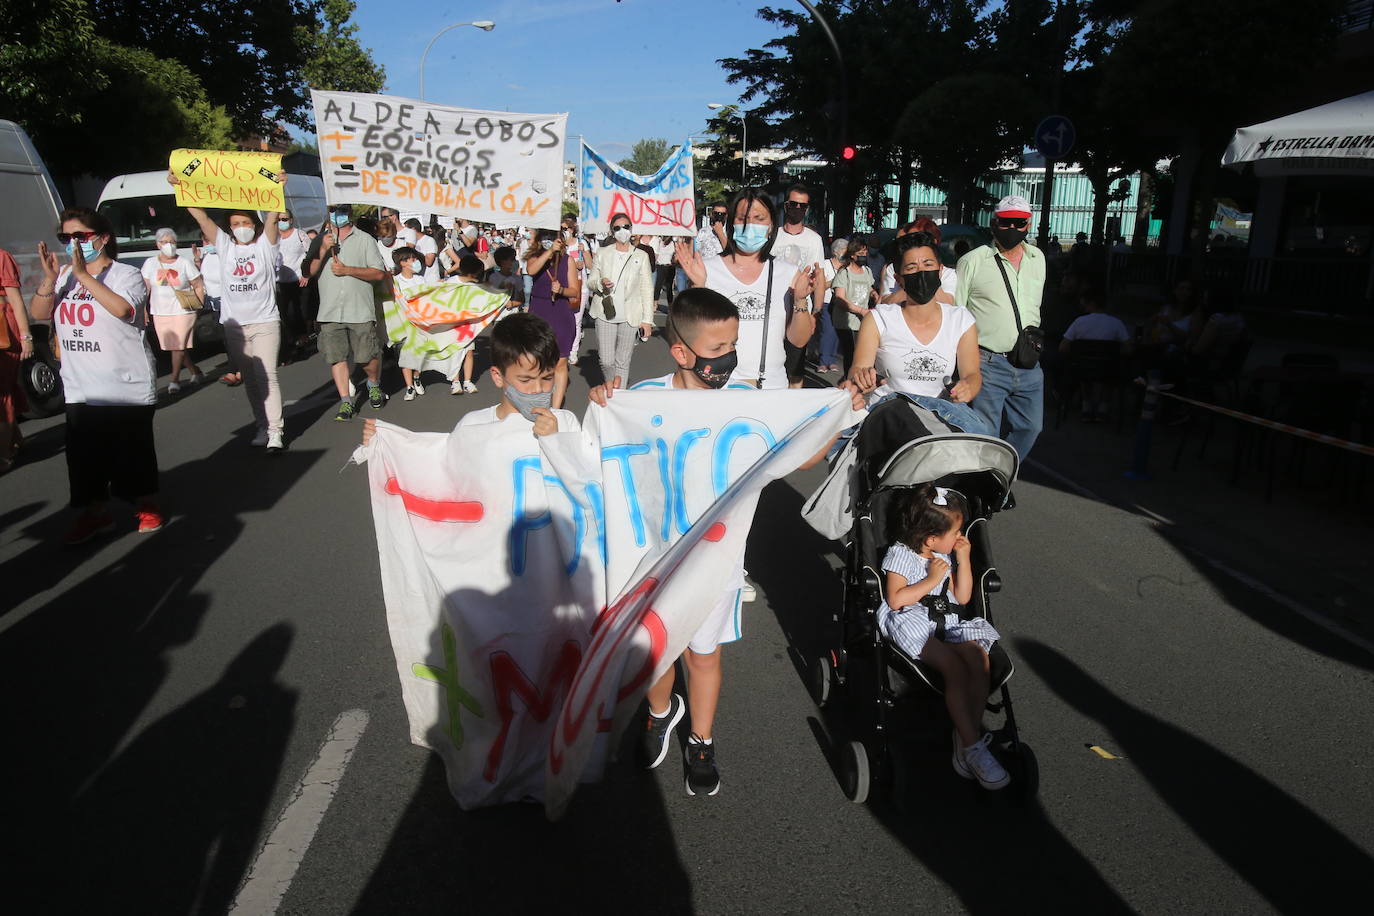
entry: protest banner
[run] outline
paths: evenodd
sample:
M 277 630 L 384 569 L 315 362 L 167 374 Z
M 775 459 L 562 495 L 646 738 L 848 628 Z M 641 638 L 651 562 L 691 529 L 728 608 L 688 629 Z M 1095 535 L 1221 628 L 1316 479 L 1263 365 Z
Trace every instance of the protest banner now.
M 464 808 L 526 798 L 543 799 L 554 816 L 562 811 L 578 781 L 599 778 L 607 743 L 596 740 L 632 712 L 646 688 L 676 659 L 737 571 L 761 486 L 813 456 L 839 429 L 856 421 L 846 393 L 833 390 L 688 392 L 659 390 L 619 392 L 607 408 L 590 407 L 585 430 L 536 439 L 524 422 L 484 423 L 442 434 L 417 434 L 379 422 L 375 439 L 354 458 L 367 461 L 388 620 L 414 743 L 434 749 L 446 762 L 450 790 Z
M 643 176 L 630 172 L 606 160 L 583 142 L 584 164 L 580 178 L 580 228 L 589 233 L 608 233 L 611 217 L 618 213 L 627 214 L 637 234 L 669 236 L 695 235 L 696 229 L 694 167 L 690 141 L 683 141 L 652 176 Z
M 449 281 L 417 288 L 410 296 L 397 296 L 393 286 L 393 297 L 382 306 L 387 339 L 423 360 L 422 369 L 442 372 L 446 378 L 453 378 L 482 331 L 501 316 L 509 304 L 509 296 L 469 283 Z
M 175 188 L 176 205 L 183 207 L 199 207 L 205 209 L 254 209 L 269 212 L 280 212 L 286 210 L 284 190 L 285 175 L 280 154 L 250 151 L 228 151 L 177 149 L 169 154 L 169 170 L 180 179 Z
M 484 223 L 512 220 L 534 227 L 556 228 L 560 218 L 566 114 L 525 114 L 465 109 L 382 95 L 311 90 L 328 203 L 360 203 L 460 217 Z

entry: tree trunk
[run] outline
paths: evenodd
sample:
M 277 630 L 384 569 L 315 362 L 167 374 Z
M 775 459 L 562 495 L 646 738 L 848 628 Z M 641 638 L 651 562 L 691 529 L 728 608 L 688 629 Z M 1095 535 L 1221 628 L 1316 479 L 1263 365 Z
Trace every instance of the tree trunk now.
M 1190 218 L 1187 250 L 1189 257 L 1189 275 L 1199 289 L 1204 277 L 1203 259 L 1210 234 L 1210 223 L 1215 211 L 1215 186 L 1221 158 L 1229 141 L 1229 135 L 1213 134 L 1204 134 L 1200 141 L 1200 156 L 1188 210 Z
M 1139 183 L 1134 226 L 1131 246 L 1133 251 L 1140 252 L 1146 249 L 1148 242 L 1148 235 L 1153 196 L 1153 178 L 1148 172 L 1141 172 Z
M 964 223 L 964 211 L 965 187 L 962 179 L 957 177 L 950 180 L 946 195 L 946 218 L 948 223 L 960 224 Z
M 898 219 L 898 227 L 904 225 L 912 219 L 911 211 L 912 155 L 909 149 L 898 146 L 899 163 L 897 172 L 898 192 L 897 211 Z

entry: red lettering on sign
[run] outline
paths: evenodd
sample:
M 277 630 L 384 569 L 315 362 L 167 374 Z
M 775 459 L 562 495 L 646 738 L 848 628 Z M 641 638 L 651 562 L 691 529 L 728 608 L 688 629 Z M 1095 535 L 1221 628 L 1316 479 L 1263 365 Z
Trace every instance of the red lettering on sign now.
M 500 730 L 489 751 L 483 777 L 489 782 L 495 783 L 514 716 L 512 695 L 519 696 L 533 720 L 543 723 L 553 713 L 556 699 L 566 693 L 576 673 L 582 654 L 578 643 L 570 641 L 564 643 L 542 690 L 528 678 L 511 656 L 503 651 L 494 652 L 490 657 L 491 682 L 497 706 Z
M 401 496 L 406 511 L 411 515 L 441 522 L 476 522 L 482 520 L 484 513 L 483 505 L 479 502 L 470 501 L 434 500 L 423 498 L 402 489 L 395 477 L 389 477 L 384 488 L 388 494 Z

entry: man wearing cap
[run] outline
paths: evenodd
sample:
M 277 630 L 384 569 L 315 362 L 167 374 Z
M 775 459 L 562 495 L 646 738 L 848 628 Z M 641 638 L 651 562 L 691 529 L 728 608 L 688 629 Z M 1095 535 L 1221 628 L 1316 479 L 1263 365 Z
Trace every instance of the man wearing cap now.
M 1006 196 L 998 203 L 992 224 L 993 244 L 972 249 L 957 264 L 958 282 L 954 303 L 967 308 L 976 319 L 981 362 L 982 388 L 971 404 L 1014 447 L 1024 462 L 1043 425 L 1043 373 L 1039 365 L 1026 369 L 1017 368 L 1007 359 L 1018 339 L 1017 309 L 1022 327 L 1040 327 L 1041 302 L 1046 270 L 1044 254 L 1025 242 L 1031 215 L 1030 204 L 1022 196 Z

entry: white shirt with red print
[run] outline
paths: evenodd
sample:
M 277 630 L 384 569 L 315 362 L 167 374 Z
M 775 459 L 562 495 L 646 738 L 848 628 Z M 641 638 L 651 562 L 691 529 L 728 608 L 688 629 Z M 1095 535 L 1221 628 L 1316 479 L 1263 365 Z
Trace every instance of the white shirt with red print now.
M 102 406 L 134 406 L 156 404 L 154 356 L 144 331 L 148 293 L 142 274 L 136 267 L 115 261 L 97 278 L 131 305 L 134 311 L 125 319 L 116 318 L 83 286 L 71 276 L 70 268 L 63 268 L 55 285 L 58 296 L 52 320 L 61 348 L 61 375 L 66 403 Z

